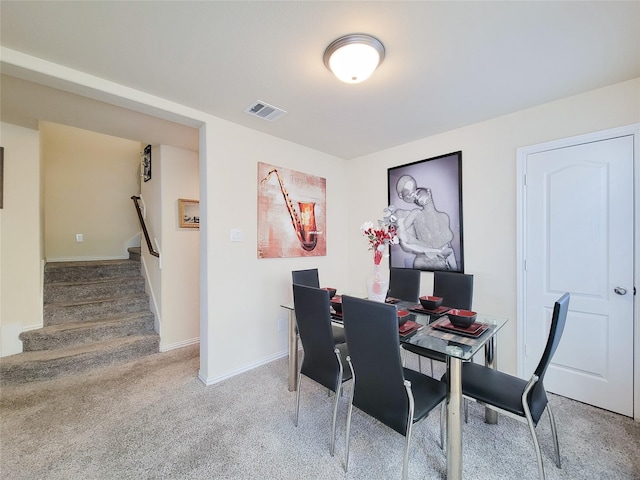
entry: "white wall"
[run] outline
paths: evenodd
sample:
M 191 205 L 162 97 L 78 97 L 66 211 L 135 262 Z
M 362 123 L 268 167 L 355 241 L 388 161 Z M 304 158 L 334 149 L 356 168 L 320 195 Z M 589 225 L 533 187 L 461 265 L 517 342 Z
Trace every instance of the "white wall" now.
M 43 257 L 42 248 L 42 232 L 40 220 L 41 197 L 40 192 L 40 144 L 38 131 L 3 123 L 0 126 L 0 143 L 4 148 L 4 193 L 3 202 L 4 208 L 0 210 L 0 357 L 22 352 L 22 343 L 17 336 L 25 329 L 35 328 L 42 325 L 41 261 Z
M 463 205 L 465 272 L 474 274 L 474 310 L 509 317 L 510 321 L 499 336 L 499 366 L 501 370 L 516 373 L 516 230 L 516 151 L 519 147 L 640 122 L 640 78 L 630 81 L 564 99 L 431 137 L 356 159 L 347 163 L 347 176 L 350 180 L 348 223 L 350 227 L 348 256 L 349 288 L 356 288 L 363 283 L 371 268 L 371 252 L 367 251 L 366 242 L 355 228 L 364 221 L 381 218 L 386 199 L 387 180 L 386 173 L 387 168 L 461 150 L 463 162 Z M 422 276 L 422 293 L 429 293 L 432 288 L 432 274 L 424 272 Z M 355 182 L 360 178 L 368 181 Z
M 128 258 L 127 247 L 131 246 L 132 239 L 138 240 L 139 224 L 130 196 L 139 194 L 140 184 L 140 143 L 84 130 L 48 122 L 41 122 L 40 126 L 44 175 L 45 203 L 45 254 L 48 261 L 59 261 Z M 76 242 L 76 233 L 83 234 L 84 242 Z
M 160 336 L 160 350 L 164 351 L 199 342 L 200 326 L 199 230 L 178 228 L 178 198 L 199 199 L 199 188 L 198 153 L 167 146 L 152 146 L 152 174 L 150 180 L 142 184 L 141 190 L 143 214 L 153 247 L 160 253 L 160 259 L 151 255 L 143 237 L 142 244 L 142 259 L 144 272 L 147 279 L 147 291 L 150 295 L 151 307 L 156 317 L 156 329 Z
M 349 196 L 349 185 L 343 173 L 345 161 L 325 154 L 211 117 L 203 130 L 204 143 L 200 153 L 206 161 L 201 161 L 201 218 L 206 224 L 206 234 L 201 237 L 201 264 L 204 288 L 208 296 L 202 299 L 201 338 L 202 351 L 200 377 L 205 383 L 211 383 L 285 354 L 287 350 L 287 331 L 278 331 L 278 321 L 287 318 L 287 312 L 279 305 L 292 301 L 291 270 L 318 267 L 321 283 L 343 290 L 347 287 L 347 231 L 346 212 Z M 326 178 L 327 218 L 327 256 L 321 257 L 257 259 L 257 165 L 260 161 Z M 244 241 L 231 243 L 230 229 L 242 229 Z
M 291 300 L 290 270 L 318 266 L 323 284 L 360 292 L 371 269 L 371 256 L 358 229 L 363 220 L 377 220 L 386 202 L 386 168 L 458 150 L 463 151 L 465 263 L 468 271 L 476 274 L 475 305 L 477 309 L 511 317 L 512 321 L 500 336 L 499 355 L 502 369 L 515 373 L 516 306 L 515 183 L 516 149 L 522 146 L 637 122 L 640 114 L 640 78 L 424 139 L 348 162 L 232 124 L 190 108 L 32 57 L 13 58 L 19 67 L 82 87 L 89 94 L 170 118 L 190 119 L 192 125 L 200 125 L 200 188 L 201 210 L 200 251 L 201 357 L 199 377 L 208 383 L 216 381 L 286 353 L 286 331 L 277 331 L 276 323 L 287 315 L 278 305 Z M 327 181 L 327 256 L 302 259 L 256 259 L 256 164 L 259 160 L 325 177 Z M 243 229 L 245 242 L 229 243 L 230 228 Z M 432 276 L 426 272 L 423 276 L 423 291 L 429 291 Z M 243 327 L 241 334 L 233 334 L 239 327 Z
M 162 351 L 197 342 L 200 336 L 199 307 L 200 303 L 199 282 L 199 229 L 187 228 L 179 228 L 178 217 L 178 198 L 199 199 L 199 174 L 198 153 L 161 145 L 158 149 L 161 168 L 161 177 L 162 231 L 161 242 L 163 254 L 162 261 L 162 334 L 160 347 Z
M 164 253 L 162 241 L 162 226 L 163 222 L 162 211 L 162 191 L 161 187 L 162 169 L 162 163 L 160 159 L 160 146 L 152 146 L 151 157 L 151 179 L 141 183 L 140 194 L 140 205 L 152 248 L 160 254 L 160 258 L 151 255 L 143 234 L 141 238 L 141 259 L 144 275 L 146 279 L 146 290 L 150 297 L 150 306 L 155 316 L 155 328 L 162 340 L 163 330 L 162 307 L 161 303 L 162 295 L 162 276 L 161 263 Z

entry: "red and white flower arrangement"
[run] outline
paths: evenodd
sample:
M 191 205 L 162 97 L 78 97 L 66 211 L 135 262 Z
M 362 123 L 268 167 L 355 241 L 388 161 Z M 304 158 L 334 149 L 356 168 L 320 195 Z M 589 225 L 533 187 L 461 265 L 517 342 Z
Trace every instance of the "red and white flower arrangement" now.
M 384 219 L 376 221 L 378 224 L 377 229 L 372 221 L 366 222 L 361 225 L 360 229 L 363 235 L 367 237 L 369 244 L 369 250 L 374 250 L 374 264 L 379 266 L 385 252 L 388 244 L 398 244 L 399 240 L 396 234 L 396 229 L 395 225 L 396 219 L 394 214 L 395 208 L 392 204 L 384 209 Z

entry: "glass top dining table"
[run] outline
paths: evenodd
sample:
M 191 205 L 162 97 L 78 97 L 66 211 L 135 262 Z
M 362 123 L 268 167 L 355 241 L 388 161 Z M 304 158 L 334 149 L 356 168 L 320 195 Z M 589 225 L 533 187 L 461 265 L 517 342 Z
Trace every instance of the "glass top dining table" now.
M 462 419 L 461 415 L 462 397 L 462 361 L 469 361 L 483 348 L 485 353 L 484 364 L 490 368 L 497 368 L 496 349 L 498 331 L 508 322 L 508 318 L 479 313 L 475 322 L 483 325 L 484 331 L 476 337 L 468 334 L 438 328 L 448 321 L 447 313 L 435 314 L 420 310 L 420 304 L 392 299 L 387 299 L 389 303 L 394 303 L 398 309 L 410 311 L 406 319 L 420 324 L 419 330 L 405 336 L 399 335 L 400 343 L 412 344 L 417 352 L 424 348 L 425 353 L 436 352 L 445 356 L 448 382 L 448 391 L 446 403 L 447 418 L 446 422 L 447 474 L 447 480 L 462 480 Z M 295 323 L 295 311 L 292 303 L 280 305 L 289 311 L 289 391 L 297 390 L 298 344 Z M 486 408 L 485 413 L 485 422 L 497 424 L 497 412 Z M 342 324 L 339 314 L 332 313 L 332 321 L 336 324 Z
M 494 338 L 496 333 L 507 323 L 507 319 L 482 313 L 478 313 L 475 324 L 486 325 L 486 329 L 476 337 L 470 334 L 456 332 L 452 330 L 438 329 L 449 322 L 445 312 L 439 315 L 415 312 L 412 308 L 419 306 L 412 302 L 405 302 L 401 301 L 396 304 L 399 310 L 408 310 L 410 313 L 407 318 L 423 326 L 414 333 L 404 337 L 400 334 L 400 343 L 407 343 L 431 351 L 443 354 L 449 357 L 454 357 L 464 361 L 469 361 L 481 349 Z

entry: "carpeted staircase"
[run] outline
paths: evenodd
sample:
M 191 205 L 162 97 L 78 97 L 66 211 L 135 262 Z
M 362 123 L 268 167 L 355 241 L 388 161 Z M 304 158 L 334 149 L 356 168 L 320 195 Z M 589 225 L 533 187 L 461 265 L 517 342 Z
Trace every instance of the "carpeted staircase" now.
M 0 384 L 6 385 L 46 379 L 81 371 L 94 367 L 122 363 L 157 352 L 159 348 L 159 337 L 154 330 L 154 315 L 149 309 L 149 300 L 145 290 L 139 258 L 139 249 L 130 249 L 130 258 L 125 260 L 66 262 L 49 263 L 45 265 L 43 328 L 20 333 L 20 338 L 23 342 L 23 353 L 0 358 Z

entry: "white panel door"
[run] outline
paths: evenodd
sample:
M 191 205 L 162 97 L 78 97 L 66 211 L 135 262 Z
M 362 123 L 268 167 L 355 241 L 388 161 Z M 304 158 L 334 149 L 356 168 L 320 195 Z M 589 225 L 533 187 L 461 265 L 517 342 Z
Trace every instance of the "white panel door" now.
M 565 291 L 572 293 L 564 334 L 545 378 L 545 387 L 549 391 L 629 416 L 633 414 L 633 136 L 629 135 L 527 154 L 525 161 L 525 273 L 525 374 L 528 378 L 534 370 L 544 349 L 554 303 Z

